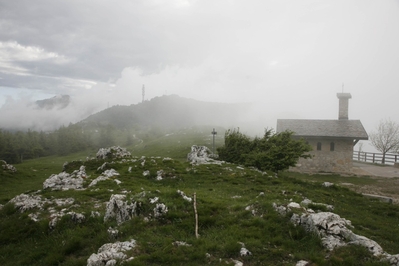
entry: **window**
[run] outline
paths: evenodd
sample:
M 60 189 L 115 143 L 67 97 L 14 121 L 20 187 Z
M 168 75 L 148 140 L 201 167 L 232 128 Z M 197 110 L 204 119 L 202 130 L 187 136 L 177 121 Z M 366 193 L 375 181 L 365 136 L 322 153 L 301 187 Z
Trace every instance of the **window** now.
M 320 151 L 321 149 L 321 142 L 317 142 L 317 150 Z
M 334 151 L 335 147 L 335 143 L 333 142 L 331 142 L 330 145 L 330 151 Z

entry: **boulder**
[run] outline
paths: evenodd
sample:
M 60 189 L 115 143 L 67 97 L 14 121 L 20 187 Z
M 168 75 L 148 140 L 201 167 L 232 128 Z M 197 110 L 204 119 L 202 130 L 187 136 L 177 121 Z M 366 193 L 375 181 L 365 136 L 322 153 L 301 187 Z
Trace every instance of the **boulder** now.
M 119 261 L 124 262 L 122 261 L 130 260 L 124 252 L 128 251 L 132 249 L 136 246 L 136 242 L 133 238 L 130 241 L 110 243 L 105 244 L 99 248 L 97 253 L 93 253 L 87 260 L 87 266 L 103 266 L 116 265 L 116 262 Z
M 54 174 L 44 181 L 43 185 L 43 189 L 45 189 L 49 188 L 52 190 L 60 190 L 79 189 L 83 189 L 83 186 L 84 178 L 86 178 L 85 166 L 82 165 L 79 170 L 76 170 L 69 174 L 65 172 L 62 172 L 58 174 Z
M 139 202 L 134 202 L 129 204 L 126 200 L 126 195 L 118 194 L 114 194 L 112 195 L 111 195 L 110 199 L 106 206 L 106 212 L 104 218 L 104 222 L 106 222 L 112 219 L 116 219 L 118 225 L 126 221 L 131 219 L 133 216 L 138 214 L 140 207 L 141 206 Z
M 96 155 L 97 159 L 112 159 L 129 158 L 131 157 L 131 153 L 126 150 L 128 149 L 117 146 L 112 146 L 114 147 L 104 148 L 100 148 L 97 153 Z
M 351 222 L 331 212 L 325 212 L 313 213 L 305 209 L 306 212 L 301 215 L 294 213 L 290 219 L 293 224 L 302 226 L 308 232 L 317 234 L 321 239 L 324 247 L 329 250 L 348 245 L 359 245 L 367 248 L 371 254 L 382 259 L 384 261 L 388 261 L 392 265 L 399 266 L 399 254 L 391 255 L 383 251 L 382 247 L 375 241 L 363 236 L 358 235 L 352 232 L 348 227 L 352 227 Z M 282 215 L 286 215 L 286 212 L 282 212 L 284 206 L 279 206 L 273 202 L 274 209 Z M 306 200 L 307 204 L 312 201 Z
M 34 195 L 30 195 L 22 193 L 23 194 L 18 195 L 9 201 L 9 202 L 14 204 L 15 208 L 19 210 L 22 213 L 28 210 L 32 209 L 37 208 L 41 210 L 43 209 L 44 204 L 48 202 L 46 199 L 44 200 L 40 197 L 42 196 Z
M 8 171 L 12 173 L 15 173 L 17 170 L 13 165 L 5 163 L 7 162 L 3 160 L 0 160 L 0 163 L 2 163 L 2 166 L 3 170 Z
M 218 161 L 211 158 L 210 159 L 211 152 L 209 148 L 205 146 L 201 146 L 193 145 L 191 148 L 191 152 L 187 154 L 187 160 L 191 162 L 191 164 L 221 164 L 222 162 L 223 161 Z

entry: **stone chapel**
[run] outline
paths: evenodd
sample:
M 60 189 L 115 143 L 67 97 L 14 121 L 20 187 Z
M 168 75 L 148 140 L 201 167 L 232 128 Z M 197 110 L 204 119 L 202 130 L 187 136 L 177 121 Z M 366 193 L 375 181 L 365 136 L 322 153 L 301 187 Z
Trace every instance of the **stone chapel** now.
M 289 170 L 303 172 L 323 172 L 346 173 L 350 173 L 352 168 L 353 148 L 356 143 L 360 140 L 368 140 L 368 136 L 360 120 L 348 120 L 348 106 L 351 93 L 336 93 L 339 100 L 339 114 L 337 120 L 323 120 L 301 119 L 278 119 L 276 132 L 281 132 L 287 130 L 294 132 L 293 138 L 302 138 L 314 148 L 311 152 L 312 158 L 300 158 L 296 166 Z

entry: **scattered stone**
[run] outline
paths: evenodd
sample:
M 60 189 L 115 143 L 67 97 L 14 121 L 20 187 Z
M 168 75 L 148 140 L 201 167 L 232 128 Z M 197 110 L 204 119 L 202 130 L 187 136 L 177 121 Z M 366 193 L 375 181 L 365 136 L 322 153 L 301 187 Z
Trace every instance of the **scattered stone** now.
M 74 203 L 74 199 L 72 198 L 67 198 L 63 199 L 54 199 L 53 202 L 58 206 L 72 205 Z
M 177 190 L 177 193 L 183 197 L 183 199 L 189 202 L 193 201 L 191 200 L 193 199 L 185 195 L 185 193 L 183 191 Z
M 329 182 L 326 182 L 322 183 L 322 186 L 326 187 L 330 187 L 334 185 L 334 184 Z
M 109 227 L 107 231 L 108 234 L 111 239 L 116 239 L 118 237 L 119 231 L 116 229 L 111 228 L 113 227 Z
M 107 165 L 109 163 L 105 162 L 101 165 L 101 166 L 97 168 L 97 171 L 104 170 L 104 169 Z
M 23 193 L 19 195 L 18 195 L 9 201 L 9 202 L 14 204 L 15 208 L 19 210 L 22 213 L 28 210 L 36 208 L 43 210 L 43 208 L 44 204 L 48 202 L 48 200 L 44 200 L 38 195 L 28 195 Z
M 176 241 L 172 243 L 174 246 L 192 246 L 192 245 L 182 241 Z
M 73 211 L 71 212 L 66 213 L 71 216 L 72 221 L 79 224 L 84 222 L 85 220 L 85 216 L 83 214 L 74 212 Z
M 240 261 L 232 259 L 230 259 L 231 263 L 234 263 L 234 266 L 243 266 L 244 264 Z
M 143 176 L 147 176 L 150 175 L 150 171 L 148 170 L 147 170 L 143 172 Z
M 38 222 L 39 220 L 38 216 L 40 215 L 37 213 L 32 213 L 28 215 L 31 219 L 32 220 L 35 222 Z
M 260 192 L 260 194 L 255 198 L 261 197 L 259 196 L 264 196 L 266 194 L 264 192 Z
M 107 170 L 106 170 L 98 177 L 91 182 L 88 187 L 91 187 L 95 185 L 100 181 L 104 181 L 115 176 L 119 175 L 119 173 L 114 169 L 109 169 Z M 117 181 L 122 182 L 116 179 L 115 181 L 117 184 L 121 184 Z
M 5 163 L 7 162 L 3 160 L 0 160 L 0 161 L 3 165 L 2 166 L 3 170 L 8 171 L 12 173 L 18 172 L 17 171 L 17 170 L 13 165 Z
M 131 173 L 132 169 L 131 165 L 130 167 L 129 165 L 128 172 Z
M 157 175 L 156 180 L 158 180 L 158 181 L 163 179 L 164 171 L 163 170 L 159 170 L 158 172 L 157 170 Z
M 154 198 L 150 199 L 152 198 L 149 199 L 151 204 L 153 204 L 157 202 L 158 202 L 159 198 L 157 197 Z
M 287 206 L 287 208 L 292 208 L 299 209 L 303 208 L 300 206 L 301 205 L 295 202 L 290 202 Z
M 251 256 L 252 254 L 249 250 L 244 247 L 243 246 L 240 250 L 240 256 L 243 256 L 241 257 L 246 256 Z
M 45 189 L 49 188 L 52 190 L 60 190 L 79 189 L 83 189 L 83 186 L 84 178 L 86 178 L 85 166 L 82 165 L 79 170 L 76 170 L 69 174 L 65 172 L 62 172 L 58 174 L 52 174 L 49 178 L 44 181 L 43 185 L 43 189 Z
M 287 208 L 281 205 L 276 205 L 278 204 L 274 203 L 272 205 L 276 212 L 277 211 L 281 216 L 285 216 L 287 213 Z
M 304 260 L 301 260 L 297 262 L 296 265 L 297 266 L 305 266 L 309 264 L 310 263 Z
M 243 196 L 236 195 L 231 197 L 233 199 L 237 199 L 242 197 Z
M 90 217 L 97 218 L 95 217 L 99 217 L 102 215 L 97 211 L 91 211 L 91 213 Z
M 153 210 L 155 219 L 156 218 L 158 218 L 166 214 L 167 214 L 168 210 L 167 206 L 165 204 L 161 203 L 160 204 L 156 204 L 156 206 Z
M 112 146 L 114 147 L 106 148 L 100 148 L 96 155 L 97 159 L 114 159 L 125 158 L 129 158 L 131 157 L 131 153 L 126 150 L 126 148 L 122 148 L 118 146 Z
M 130 241 L 110 243 L 105 244 L 99 248 L 97 254 L 93 253 L 87 260 L 87 266 L 99 266 L 99 265 L 103 266 L 116 265 L 116 261 L 120 261 L 122 262 L 133 259 L 131 258 L 127 258 L 125 252 L 132 249 L 136 246 L 136 242 L 133 238 Z

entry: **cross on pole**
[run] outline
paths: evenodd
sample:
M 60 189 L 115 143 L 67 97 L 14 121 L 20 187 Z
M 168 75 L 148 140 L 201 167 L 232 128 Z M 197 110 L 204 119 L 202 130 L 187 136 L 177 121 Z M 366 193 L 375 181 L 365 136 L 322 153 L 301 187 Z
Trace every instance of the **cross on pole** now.
M 215 153 L 215 136 L 217 133 L 215 130 L 215 128 L 212 129 L 214 130 L 210 133 L 213 135 L 213 156 Z

